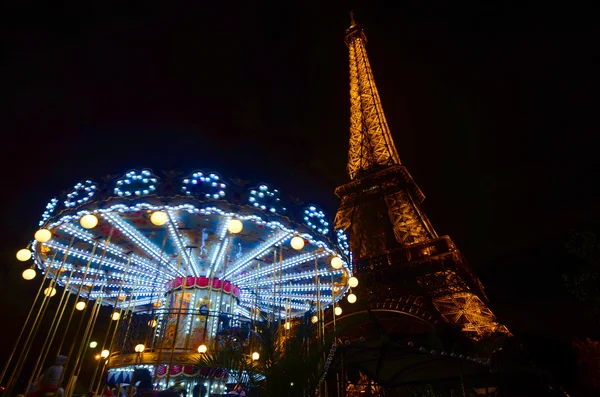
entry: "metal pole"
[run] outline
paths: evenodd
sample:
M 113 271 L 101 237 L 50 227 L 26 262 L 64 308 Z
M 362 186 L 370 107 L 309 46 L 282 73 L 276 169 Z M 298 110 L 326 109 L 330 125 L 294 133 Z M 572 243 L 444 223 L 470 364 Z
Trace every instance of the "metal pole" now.
M 51 297 L 45 296 L 37 316 L 30 332 L 24 346 L 24 352 L 22 353 L 21 360 L 17 365 L 12 374 L 4 395 L 9 396 L 15 385 L 16 379 L 20 374 L 25 361 L 32 347 L 32 342 L 31 337 L 36 334 L 42 321 L 43 316 L 44 316 Z M 60 266 L 54 275 L 47 288 L 53 288 L 56 284 L 56 280 L 61 272 L 69 252 L 74 240 L 73 236 L 64 254 L 63 259 Z M 48 266 L 52 266 L 52 262 L 51 264 Z
M 30 319 L 37 301 L 41 295 L 43 289 L 44 281 L 47 277 L 50 267 L 48 266 L 43 276 L 40 286 L 32 304 L 30 310 L 22 327 L 16 342 L 15 343 L 12 351 L 6 363 L 0 376 L 0 384 L 1 384 L 8 369 L 20 342 L 28 323 Z M 57 253 L 55 253 L 54 256 L 55 257 Z
M 106 283 L 103 283 L 98 293 L 98 297 L 96 301 L 91 307 L 90 316 L 86 328 L 82 337 L 82 343 L 79 348 L 75 363 L 68 380 L 65 393 L 66 397 L 72 394 L 72 390 L 67 390 L 76 382 L 83 359 L 83 357 L 87 351 L 87 346 L 97 319 L 103 298 L 102 294 Z M 91 296 L 93 291 L 93 287 L 96 283 L 101 271 L 101 267 L 107 250 L 114 231 L 114 225 L 112 225 L 108 236 L 105 242 L 103 251 L 99 260 L 97 269 L 92 280 L 91 286 L 86 298 L 86 307 L 91 301 Z M 67 364 L 72 358 L 71 356 L 76 344 L 72 344 L 67 359 Z M 87 274 L 85 272 L 78 294 L 82 291 Z M 78 334 L 83 324 L 84 317 L 82 315 L 78 327 Z M 88 269 L 91 265 L 92 257 L 91 255 L 87 265 Z M 60 381 L 64 380 L 64 370 L 61 374 Z
M 39 354 L 27 385 L 31 384 L 32 380 L 38 378 L 41 372 L 43 364 L 45 361 L 49 352 L 61 320 L 69 300 L 68 291 L 70 281 L 74 272 L 74 268 L 72 268 L 63 289 L 59 303 L 53 319 L 41 349 L 41 354 Z M 24 394 L 28 392 L 28 386 L 25 387 Z M 60 355 L 60 347 L 56 354 Z

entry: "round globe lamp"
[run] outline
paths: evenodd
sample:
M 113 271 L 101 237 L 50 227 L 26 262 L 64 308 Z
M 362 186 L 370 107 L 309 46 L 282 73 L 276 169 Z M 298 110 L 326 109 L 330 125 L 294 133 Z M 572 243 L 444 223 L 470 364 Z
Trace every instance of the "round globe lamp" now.
M 141 344 L 139 344 L 135 346 L 134 350 L 138 353 L 142 353 L 145 349 L 145 345 Z
M 295 250 L 299 250 L 303 249 L 304 245 L 305 245 L 304 240 L 304 239 L 298 236 L 296 236 L 292 238 L 290 242 L 291 247 L 295 249 Z
M 336 316 L 340 316 L 342 313 L 342 308 L 338 306 L 336 306 L 334 310 L 334 312 Z
M 98 344 L 96 341 L 92 341 L 91 343 L 90 341 L 89 347 L 92 348 L 96 348 Z
M 357 298 L 355 294 L 352 293 L 347 296 L 347 301 L 352 304 L 356 302 L 357 300 Z
M 55 296 L 57 291 L 56 290 L 54 287 L 49 287 L 44 290 L 44 295 L 48 297 L 52 297 Z
M 352 288 L 356 288 L 359 283 L 359 282 L 357 278 L 353 276 L 348 279 L 348 285 Z
M 168 215 L 166 212 L 162 211 L 156 211 L 154 212 L 153 212 L 150 218 L 152 224 L 157 226 L 161 226 L 167 223 L 168 219 Z
M 341 269 L 343 265 L 343 262 L 341 258 L 337 256 L 333 256 L 335 257 L 332 257 L 331 262 L 330 262 L 333 269 Z
M 198 352 L 202 354 L 206 353 L 207 351 L 207 346 L 203 344 L 198 347 Z
M 106 358 L 108 357 L 110 353 L 109 354 L 109 350 L 102 350 L 102 352 L 100 354 L 101 358 Z
M 240 220 L 236 219 L 232 219 L 228 224 L 228 231 L 233 234 L 236 234 L 241 232 L 243 228 L 243 224 Z
M 259 353 L 257 352 L 253 352 L 251 358 L 252 356 L 252 360 L 255 361 L 259 359 L 260 357 Z
M 114 321 L 116 321 L 120 319 L 120 313 L 117 311 L 116 311 L 111 314 L 111 319 Z
M 52 237 L 52 233 L 47 229 L 39 229 L 34 235 L 35 240 L 42 243 L 49 241 Z
M 95 215 L 89 214 L 83 216 L 80 220 L 80 224 L 83 228 L 87 229 L 91 229 L 95 227 L 98 223 L 98 219 Z
M 22 274 L 23 279 L 28 280 L 32 280 L 36 275 L 36 271 L 33 269 L 30 268 L 23 271 Z
M 80 311 L 83 311 L 85 309 L 86 305 L 86 303 L 82 301 L 80 301 L 76 303 L 75 308 Z
M 19 261 L 24 262 L 29 260 L 32 256 L 32 254 L 30 250 L 26 248 L 19 250 L 16 255 L 16 257 Z
M 313 315 L 311 318 L 311 323 L 315 324 L 316 323 L 318 322 L 318 317 L 317 315 Z

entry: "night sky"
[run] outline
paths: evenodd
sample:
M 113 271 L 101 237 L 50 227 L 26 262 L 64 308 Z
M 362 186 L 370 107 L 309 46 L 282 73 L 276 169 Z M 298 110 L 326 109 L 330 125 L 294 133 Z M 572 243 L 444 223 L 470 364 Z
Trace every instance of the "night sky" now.
M 559 339 L 593 331 L 563 286 L 560 275 L 570 260 L 562 255 L 565 235 L 572 227 L 582 227 L 600 220 L 596 134 L 598 130 L 599 54 L 590 9 L 549 9 L 545 3 L 486 6 L 475 4 L 406 2 L 394 9 L 377 2 L 325 6 L 314 0 L 292 6 L 257 6 L 249 2 L 204 2 L 179 8 L 147 5 L 132 7 L 74 3 L 60 10 L 43 4 L 10 5 L 3 12 L 5 50 L 2 65 L 3 207 L 1 292 L 3 318 L 11 318 L 2 347 L 3 357 L 16 336 L 38 284 L 22 281 L 20 274 L 24 267 L 13 257 L 32 237 L 48 199 L 82 180 L 147 167 L 159 175 L 162 170 L 213 170 L 227 176 L 268 183 L 291 195 L 320 203 L 332 218 L 339 203 L 332 190 L 349 179 L 345 171 L 349 130 L 348 53 L 342 39 L 351 7 L 368 37 L 367 49 L 386 114 L 400 157 L 426 195 L 425 209 L 439 234 L 451 235 L 486 288 L 493 310 L 512 331 Z

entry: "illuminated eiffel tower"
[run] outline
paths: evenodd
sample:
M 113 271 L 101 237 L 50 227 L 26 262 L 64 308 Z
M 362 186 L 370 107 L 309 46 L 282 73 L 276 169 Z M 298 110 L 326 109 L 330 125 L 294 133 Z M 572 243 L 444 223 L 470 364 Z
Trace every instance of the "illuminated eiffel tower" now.
M 365 47 L 367 39 L 363 30 L 352 17 L 351 26 L 346 30 L 345 42 L 349 50 L 350 72 L 350 99 L 351 105 L 349 159 L 347 168 L 351 181 L 335 190 L 341 201 L 335 220 L 335 229 L 344 231 L 348 238 L 353 259 L 354 273 L 361 282 L 355 291 L 363 305 L 344 305 L 344 313 L 351 315 L 363 308 L 365 299 L 369 310 L 377 315 L 381 324 L 391 333 L 422 333 L 439 326 L 449 326 L 474 341 L 499 332 L 509 334 L 507 328 L 499 323 L 487 305 L 488 301 L 481 282 L 471 271 L 450 237 L 438 235 L 420 206 L 425 197 L 400 159 L 388 127 Z

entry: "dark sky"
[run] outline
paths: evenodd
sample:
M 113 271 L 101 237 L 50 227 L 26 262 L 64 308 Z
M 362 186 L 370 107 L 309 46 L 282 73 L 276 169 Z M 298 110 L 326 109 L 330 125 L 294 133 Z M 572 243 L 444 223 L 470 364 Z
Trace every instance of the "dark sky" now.
M 33 286 L 20 279 L 22 268 L 13 254 L 30 240 L 47 200 L 84 178 L 148 167 L 155 171 L 207 169 L 274 185 L 285 193 L 319 202 L 333 215 L 338 204 L 332 189 L 348 180 L 345 170 L 349 125 L 348 59 L 343 37 L 351 6 L 369 38 L 367 48 L 386 115 L 401 157 L 426 195 L 425 208 L 439 234 L 450 234 L 486 287 L 494 310 L 512 330 L 562 337 L 586 328 L 561 283 L 561 268 L 569 265 L 560 254 L 565 231 L 600 219 L 596 136 L 598 129 L 599 56 L 591 9 L 580 8 L 550 9 L 547 3 L 482 4 L 405 2 L 395 8 L 375 2 L 334 6 L 306 0 L 297 5 L 257 6 L 251 2 L 201 2 L 183 7 L 145 5 L 130 7 L 81 2 L 60 8 L 31 3 L 6 6 L 3 16 L 5 50 L 2 63 L 4 204 L 2 234 L 4 315 L 12 316 L 14 330 L 23 322 L 19 310 L 28 304 Z

